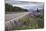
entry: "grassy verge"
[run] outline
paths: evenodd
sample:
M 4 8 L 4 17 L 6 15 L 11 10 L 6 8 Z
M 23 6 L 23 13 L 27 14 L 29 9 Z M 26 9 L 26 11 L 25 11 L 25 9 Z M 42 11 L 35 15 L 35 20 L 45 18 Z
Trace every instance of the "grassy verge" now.
M 13 27 L 13 30 L 18 30 L 29 29 L 37 29 L 45 27 L 44 26 L 44 20 L 43 16 L 35 16 L 31 18 L 25 17 L 24 17 L 20 19 L 19 18 L 19 22 L 22 22 L 23 24 L 24 25 L 20 26 Z

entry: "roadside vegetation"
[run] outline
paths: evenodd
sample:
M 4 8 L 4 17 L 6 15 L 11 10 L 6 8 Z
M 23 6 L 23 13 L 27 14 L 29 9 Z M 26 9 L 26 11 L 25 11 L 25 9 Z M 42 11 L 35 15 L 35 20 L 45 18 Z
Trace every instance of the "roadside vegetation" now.
M 16 28 L 14 25 L 13 30 L 18 30 L 29 29 L 37 29 L 44 28 L 44 17 L 42 16 L 33 16 L 32 18 L 24 17 L 18 20 L 18 21 L 23 23 L 24 24 L 20 26 L 16 26 Z

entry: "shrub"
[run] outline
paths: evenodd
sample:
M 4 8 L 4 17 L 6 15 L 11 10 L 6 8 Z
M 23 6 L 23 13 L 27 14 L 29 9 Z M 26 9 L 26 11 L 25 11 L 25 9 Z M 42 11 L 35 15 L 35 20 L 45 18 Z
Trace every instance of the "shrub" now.
M 29 24 L 31 21 L 32 20 L 26 17 L 22 17 L 24 18 L 19 19 L 19 22 L 21 22 L 25 24 Z

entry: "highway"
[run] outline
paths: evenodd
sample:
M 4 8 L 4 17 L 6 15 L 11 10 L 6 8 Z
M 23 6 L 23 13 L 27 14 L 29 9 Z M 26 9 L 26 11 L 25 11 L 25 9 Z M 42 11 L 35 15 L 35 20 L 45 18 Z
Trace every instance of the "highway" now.
M 21 12 L 17 13 L 9 13 L 5 15 L 5 20 L 6 22 L 18 17 L 28 14 L 30 12 Z
M 29 12 L 21 12 L 17 13 L 9 13 L 5 15 L 5 30 L 7 30 L 12 29 L 12 25 L 16 25 L 14 23 L 14 21 L 19 21 L 17 20 L 29 14 L 31 13 Z

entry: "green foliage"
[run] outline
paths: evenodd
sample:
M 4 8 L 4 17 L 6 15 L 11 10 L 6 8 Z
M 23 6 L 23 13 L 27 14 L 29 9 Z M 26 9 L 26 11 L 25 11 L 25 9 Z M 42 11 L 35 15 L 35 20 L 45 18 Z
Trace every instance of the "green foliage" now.
M 5 11 L 8 12 L 21 12 L 26 11 L 27 13 L 28 10 L 20 8 L 21 7 L 13 7 L 13 6 L 9 4 L 5 4 Z
M 17 26 L 13 27 L 13 30 L 19 30 L 30 29 L 35 29 L 44 28 L 44 23 L 43 16 L 35 16 L 31 18 L 25 17 L 24 17 L 18 20 L 20 22 L 25 23 L 21 26 Z
M 5 4 L 5 11 L 9 12 L 13 10 L 13 7 L 11 5 L 7 4 Z
M 24 23 L 25 24 L 29 24 L 32 20 L 30 18 L 24 17 L 20 19 L 17 21 Z
M 34 18 L 36 21 L 38 25 L 38 28 L 43 28 L 44 26 L 44 17 L 42 16 L 35 16 Z

